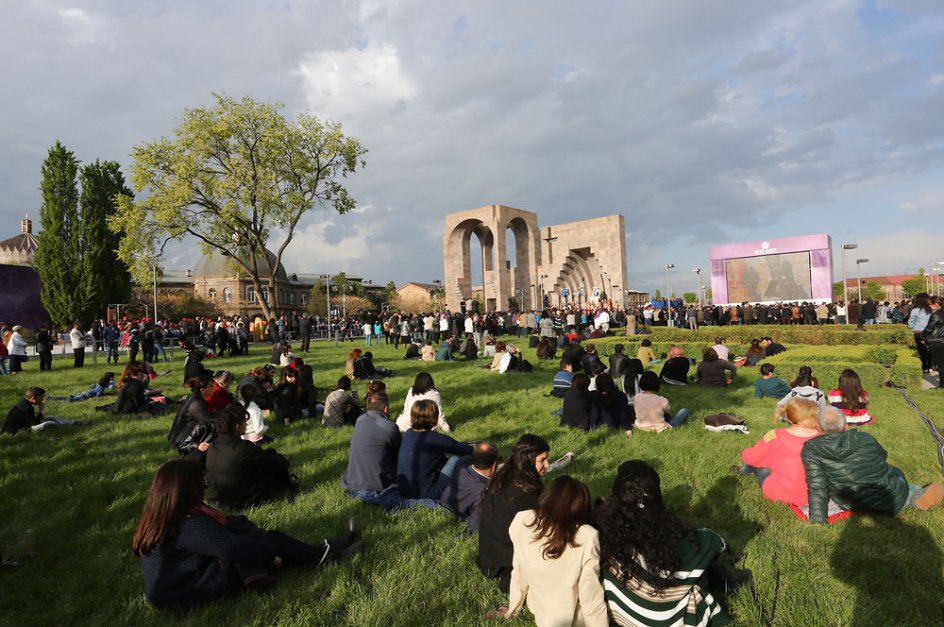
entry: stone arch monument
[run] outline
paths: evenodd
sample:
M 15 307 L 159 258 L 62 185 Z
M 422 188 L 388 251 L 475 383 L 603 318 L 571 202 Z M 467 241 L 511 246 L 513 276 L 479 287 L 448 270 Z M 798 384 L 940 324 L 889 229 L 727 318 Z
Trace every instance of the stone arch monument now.
M 448 215 L 445 220 L 444 245 L 445 279 L 444 287 L 447 306 L 454 311 L 459 310 L 463 301 L 480 292 L 487 311 L 508 309 L 511 298 L 525 309 L 541 308 L 545 299 L 551 307 L 569 303 L 581 304 L 606 297 L 620 305 L 627 281 L 624 217 L 620 214 L 540 228 L 535 213 L 501 205 L 490 205 Z M 472 286 L 471 237 L 474 233 L 482 247 L 483 285 Z M 509 235 L 515 239 L 515 264 L 507 258 L 506 246 Z

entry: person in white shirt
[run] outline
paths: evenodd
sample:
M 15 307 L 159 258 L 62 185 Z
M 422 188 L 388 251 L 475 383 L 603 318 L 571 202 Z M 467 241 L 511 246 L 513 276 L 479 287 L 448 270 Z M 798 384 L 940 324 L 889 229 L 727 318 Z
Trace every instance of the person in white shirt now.
M 723 360 L 728 361 L 730 356 L 730 351 L 728 347 L 724 345 L 724 338 L 719 337 L 715 339 L 716 343 L 713 347 L 718 356 L 718 358 Z
M 451 428 L 446 419 L 442 406 L 442 401 L 440 393 L 436 387 L 430 373 L 422 372 L 416 375 L 413 385 L 408 392 L 404 405 L 404 409 L 395 422 L 401 432 L 406 432 L 411 426 L 411 412 L 415 403 L 420 400 L 432 400 L 438 408 L 438 418 L 437 425 L 432 429 L 442 432 L 450 432 Z
M 255 402 L 255 387 L 248 385 L 239 388 L 240 401 L 245 408 L 248 416 L 246 423 L 245 430 L 241 437 L 244 440 L 255 443 L 262 443 L 273 439 L 265 434 L 268 428 L 263 419 L 262 411 Z
M 14 375 L 21 371 L 21 364 L 26 358 L 26 351 L 27 343 L 20 333 L 22 329 L 22 325 L 16 325 L 12 327 L 12 332 L 6 346 L 9 355 L 10 373 Z
M 86 334 L 80 330 L 80 323 L 77 321 L 70 332 L 70 341 L 74 356 L 74 368 L 82 368 L 84 365 L 84 356 L 86 344 Z

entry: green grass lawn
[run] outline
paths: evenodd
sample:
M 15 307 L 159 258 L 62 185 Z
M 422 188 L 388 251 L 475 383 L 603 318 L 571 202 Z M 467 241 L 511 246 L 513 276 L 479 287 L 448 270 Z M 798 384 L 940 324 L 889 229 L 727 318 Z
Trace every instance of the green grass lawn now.
M 175 457 L 165 438 L 173 415 L 124 419 L 94 412 L 95 401 L 72 403 L 49 401 L 47 414 L 96 420 L 92 428 L 56 428 L 39 433 L 0 437 L 0 550 L 5 554 L 33 553 L 18 567 L 0 571 L 0 623 L 15 625 L 91 624 L 402 625 L 430 624 L 469 625 L 485 623 L 484 612 L 506 600 L 476 569 L 477 540 L 458 536 L 463 526 L 444 511 L 407 511 L 389 515 L 345 497 L 339 485 L 352 428 L 326 429 L 314 420 L 270 428 L 276 449 L 289 455 L 304 488 L 295 503 L 277 502 L 247 512 L 256 523 L 313 541 L 340 532 L 349 516 L 357 516 L 369 548 L 352 561 L 319 569 L 286 571 L 271 593 L 247 595 L 183 615 L 154 612 L 145 601 L 137 559 L 130 553 L 131 537 L 154 471 L 161 463 Z M 396 371 L 388 383 L 393 413 L 398 413 L 415 374 L 428 368 L 442 393 L 446 412 L 457 440 L 491 439 L 506 453 L 521 434 L 534 431 L 550 441 L 552 459 L 572 449 L 577 458 L 566 471 L 589 485 L 594 496 L 607 494 L 619 462 L 640 457 L 659 469 L 668 504 L 695 525 L 714 528 L 726 538 L 743 566 L 754 571 L 754 584 L 726 601 L 738 625 L 928 625 L 944 621 L 942 562 L 944 509 L 908 512 L 897 519 L 860 516 L 826 528 L 798 521 L 786 507 L 765 501 L 754 480 L 729 474 L 739 452 L 772 427 L 773 400 L 755 400 L 752 395 L 753 370 L 742 368 L 732 389 L 663 388 L 674 406 L 692 409 L 690 423 L 678 431 L 659 434 L 638 432 L 630 438 L 603 430 L 585 434 L 559 428 L 549 413 L 560 401 L 544 397 L 557 364 L 536 362 L 533 349 L 524 351 L 536 368 L 532 374 L 496 375 L 464 363 L 405 363 L 392 346 L 374 347 L 375 361 Z M 932 443 L 923 424 L 894 389 L 870 389 L 876 424 L 866 427 L 889 451 L 889 461 L 903 469 L 913 484 L 942 480 Z M 106 368 L 103 363 L 73 371 L 70 359 L 55 361 L 53 373 L 40 373 L 33 358 L 18 377 L 0 377 L 0 404 L 4 413 L 30 384 L 44 387 L 54 396 L 87 389 Z M 329 388 L 343 372 L 344 355 L 357 343 L 340 347 L 318 344 L 308 356 L 319 388 Z M 723 411 L 733 412 L 747 420 L 751 434 L 705 432 L 702 417 Z M 238 375 L 267 360 L 268 350 L 258 348 L 248 357 L 208 361 L 210 368 L 228 368 Z M 909 393 L 930 417 L 944 417 L 944 393 L 914 390 Z M 182 359 L 167 365 L 172 373 L 153 382 L 174 398 L 182 396 Z M 533 624 L 528 614 L 513 623 Z M 836 383 L 822 380 L 825 390 Z

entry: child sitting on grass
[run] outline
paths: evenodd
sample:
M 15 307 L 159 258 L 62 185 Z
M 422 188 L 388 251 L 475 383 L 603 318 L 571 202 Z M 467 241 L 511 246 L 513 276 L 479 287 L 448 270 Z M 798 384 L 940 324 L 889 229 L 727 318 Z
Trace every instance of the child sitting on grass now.
M 755 398 L 762 398 L 766 397 L 775 398 L 779 400 L 784 398 L 790 393 L 791 389 L 783 379 L 774 375 L 775 365 L 768 363 L 763 363 L 760 368 L 761 378 L 754 381 L 754 394 Z
M 660 385 L 659 377 L 655 372 L 647 371 L 640 376 L 639 383 L 640 393 L 635 395 L 634 407 L 636 416 L 635 423 L 635 428 L 647 431 L 661 432 L 668 429 L 680 427 L 688 418 L 690 411 L 686 408 L 681 408 L 673 417 L 668 399 L 659 395 Z
M 869 400 L 869 395 L 863 388 L 858 374 L 853 369 L 845 369 L 840 373 L 838 389 L 831 390 L 828 395 L 828 401 L 845 415 L 847 424 L 851 426 L 860 426 L 874 423 L 874 417 L 869 414 L 867 407 Z
M 8 413 L 2 430 L 14 436 L 19 430 L 28 429 L 35 431 L 40 431 L 50 427 L 62 425 L 87 426 L 92 425 L 91 421 L 74 421 L 60 418 L 44 416 L 45 400 L 45 389 L 38 387 L 29 387 L 24 396 Z
M 784 418 L 791 425 L 786 428 L 769 431 L 753 446 L 741 452 L 742 464 L 735 467 L 735 473 L 742 475 L 755 474 L 763 493 L 769 500 L 802 506 L 807 504 L 807 487 L 801 455 L 804 442 L 818 435 L 817 427 L 818 405 L 813 401 L 793 397 L 783 406 L 777 407 L 776 416 Z

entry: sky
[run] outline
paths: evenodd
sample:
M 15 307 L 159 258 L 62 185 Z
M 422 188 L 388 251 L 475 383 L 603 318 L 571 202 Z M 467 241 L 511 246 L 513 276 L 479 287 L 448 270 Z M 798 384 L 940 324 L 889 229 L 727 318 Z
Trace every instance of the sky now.
M 309 213 L 283 260 L 288 272 L 357 274 L 377 283 L 430 282 L 443 276 L 442 230 L 447 213 L 498 203 L 535 212 L 542 226 L 619 213 L 625 216 L 629 288 L 653 291 L 664 284 L 666 263 L 675 263 L 674 290 L 695 291 L 694 267 L 709 269 L 708 250 L 713 245 L 818 233 L 832 235 L 834 278 L 841 281 L 839 246 L 856 242 L 864 276 L 906 273 L 944 262 L 944 223 L 937 219 L 944 205 L 944 4 L 938 0 L 661 0 L 568 2 L 379 0 L 307 2 L 135 0 L 22 0 L 0 4 L 0 79 L 4 88 L 0 125 L 0 238 L 14 235 L 25 213 L 38 225 L 40 168 L 49 148 L 59 139 L 84 162 L 108 158 L 129 166 L 133 146 L 172 135 L 186 108 L 209 105 L 214 92 L 284 103 L 288 117 L 305 110 L 339 122 L 368 149 L 367 165 L 345 181 L 359 208 L 342 217 L 321 209 Z M 189 240 L 168 251 L 167 269 L 192 269 L 201 253 Z

